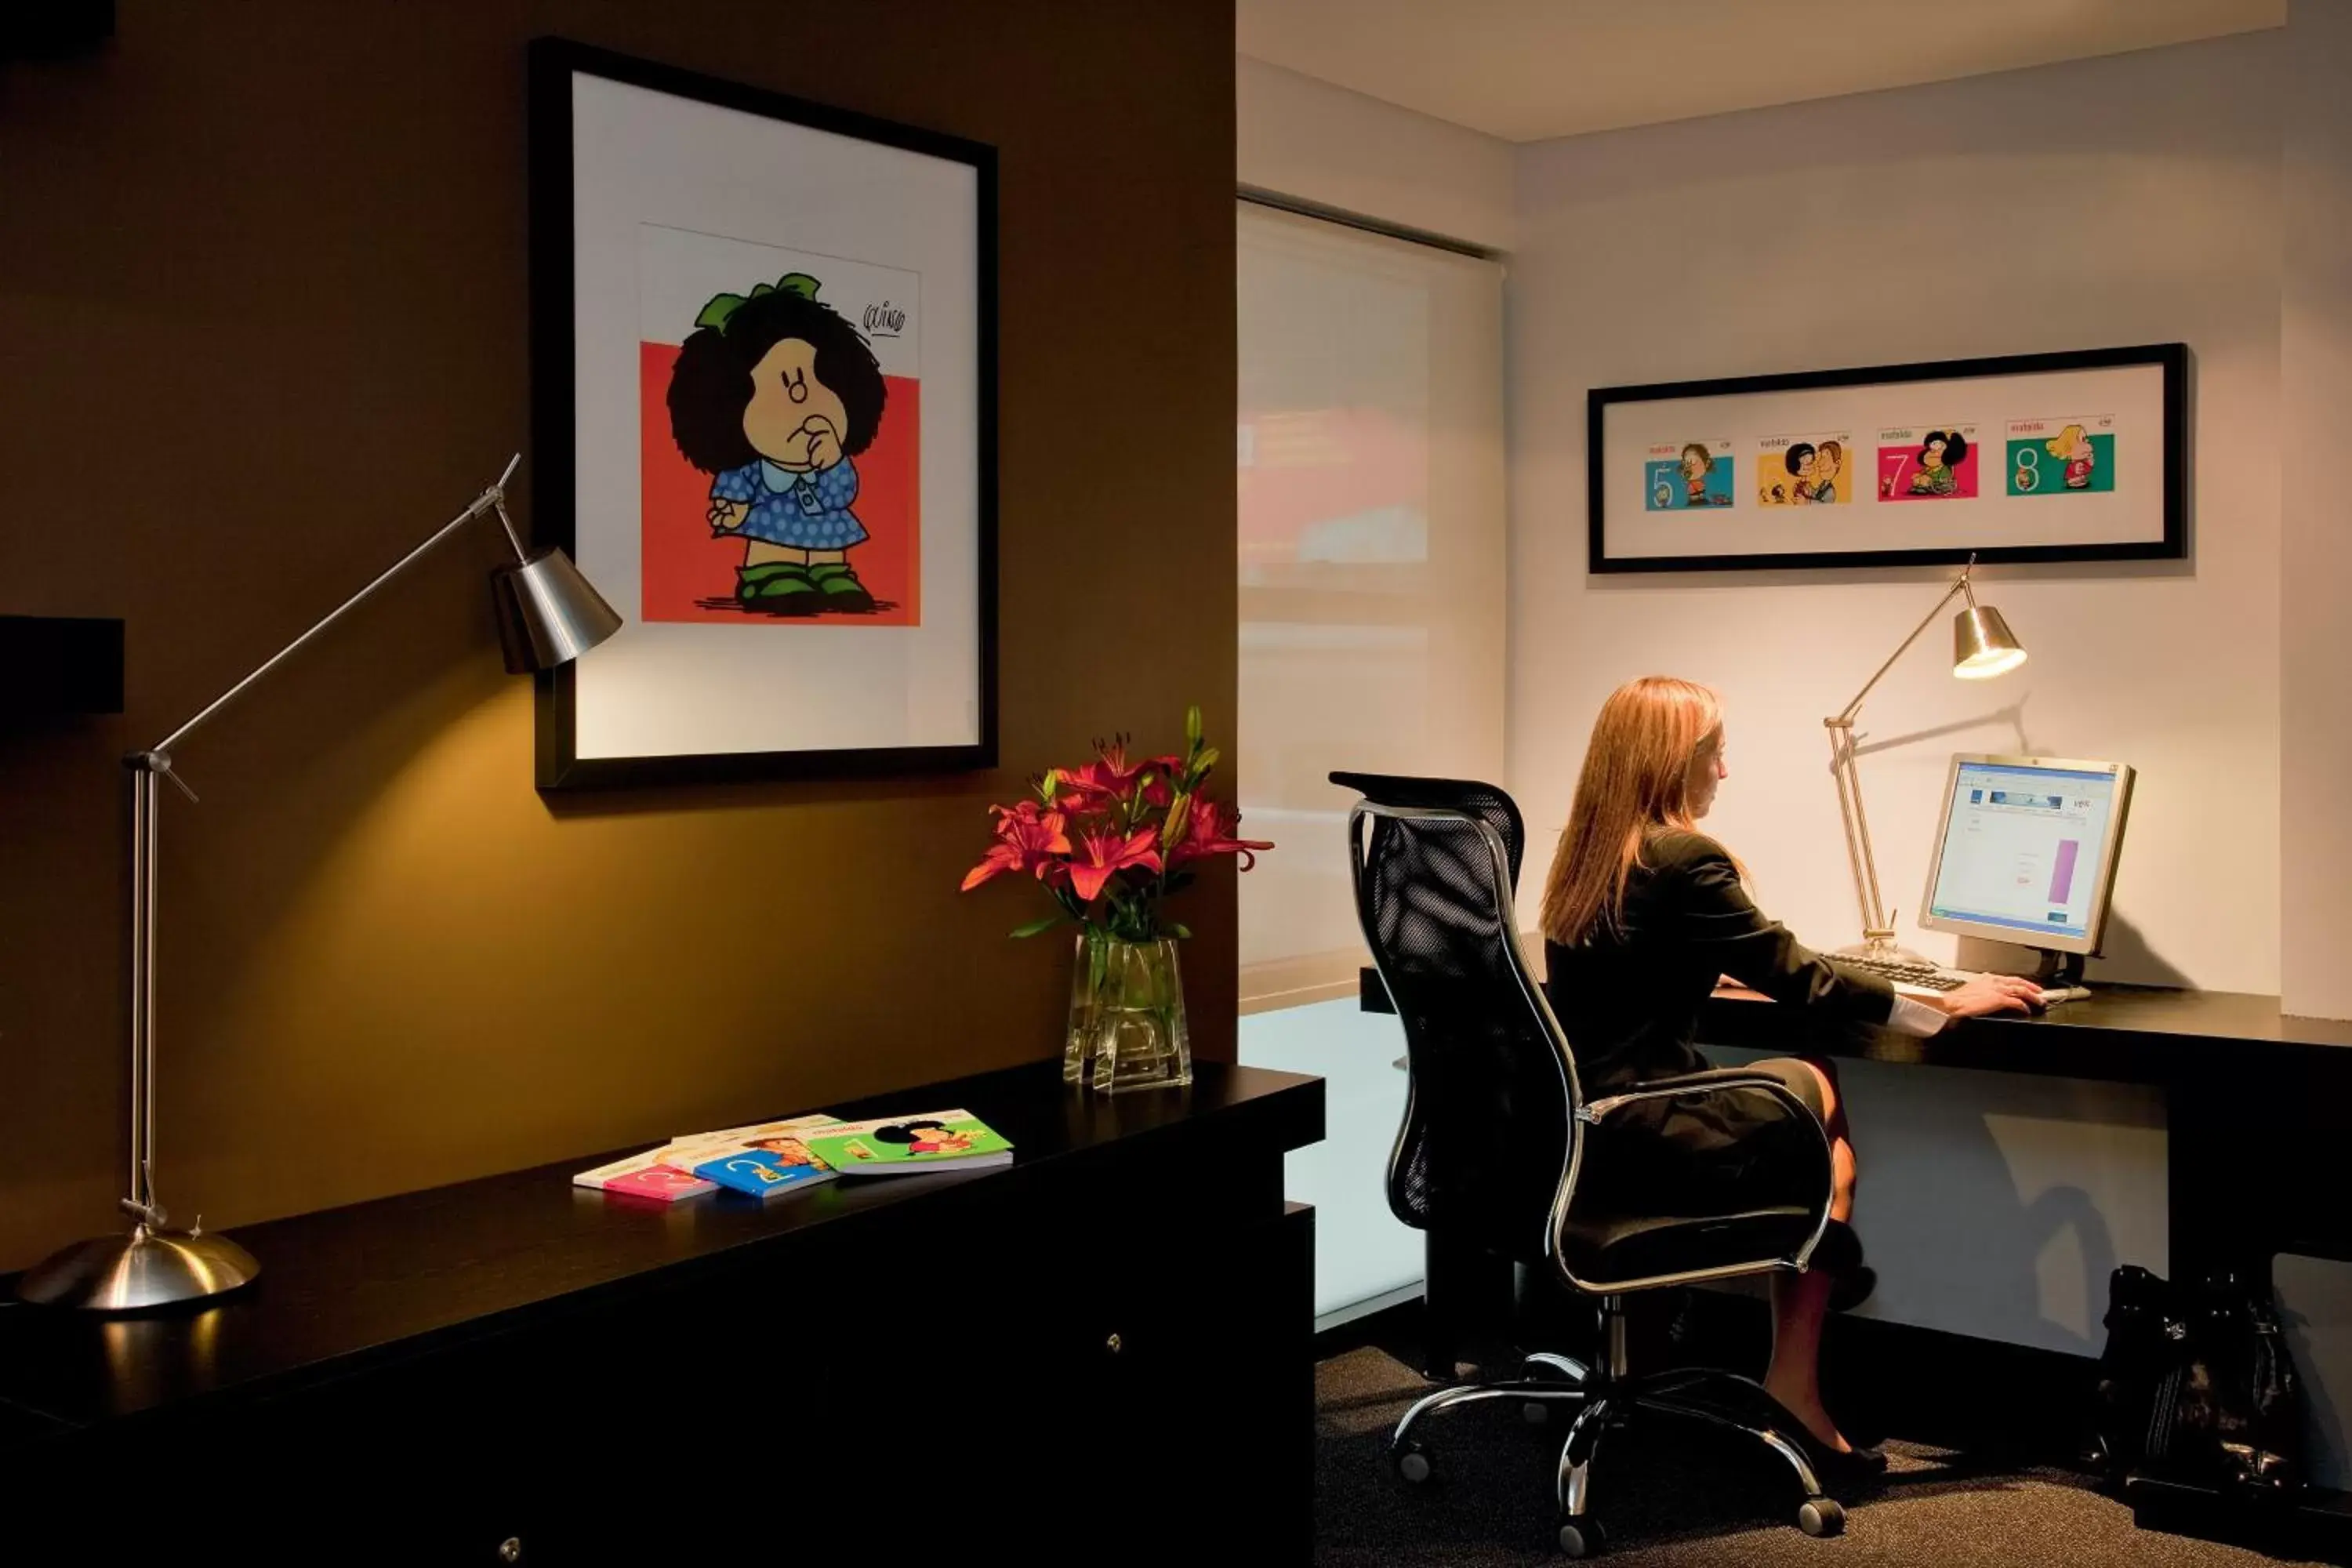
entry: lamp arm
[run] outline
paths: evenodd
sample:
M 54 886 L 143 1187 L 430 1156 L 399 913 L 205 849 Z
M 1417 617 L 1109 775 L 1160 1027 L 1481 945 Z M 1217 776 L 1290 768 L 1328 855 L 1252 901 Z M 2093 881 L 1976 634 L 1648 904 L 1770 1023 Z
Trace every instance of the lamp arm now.
M 151 766 L 180 782 L 170 767 L 169 753 L 175 745 L 228 703 L 461 527 L 487 512 L 496 512 L 519 561 L 525 558 L 524 547 L 504 507 L 505 489 L 521 461 L 519 453 L 512 456 L 501 475 L 460 513 L 155 745 L 146 755 L 155 760 Z
M 1954 597 L 1969 590 L 1969 569 L 1964 568 L 1963 572 L 1922 620 L 1871 677 L 1832 723 L 1849 724 L 1857 714 L 1864 701 L 1878 682 L 1927 628 Z
M 166 777 L 193 798 L 194 794 L 173 769 L 170 749 L 256 682 L 458 529 L 488 511 L 497 513 L 520 560 L 525 556 L 521 542 L 504 507 L 504 489 L 520 462 L 516 453 L 499 479 L 457 515 L 149 751 L 133 753 L 124 760 L 133 773 L 131 1084 L 128 1191 L 119 1205 L 145 1230 L 163 1231 L 170 1220 L 155 1192 L 156 1105 L 156 991 L 154 955 L 157 918 L 159 777 Z
M 1970 578 L 1975 560 L 1972 554 L 1962 572 L 1930 610 L 1837 716 L 1825 720 L 1832 750 L 1832 772 L 1837 786 L 1847 847 L 1867 949 L 1890 957 L 1894 952 L 1894 922 L 1884 903 L 1864 807 L 1853 726 L 1865 698 L 1956 596 L 1965 595 L 1974 605 Z

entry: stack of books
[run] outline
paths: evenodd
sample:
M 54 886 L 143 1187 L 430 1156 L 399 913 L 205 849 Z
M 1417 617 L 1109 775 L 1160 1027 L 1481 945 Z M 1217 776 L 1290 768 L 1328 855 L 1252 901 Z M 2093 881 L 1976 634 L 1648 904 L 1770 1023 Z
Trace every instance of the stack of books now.
M 1010 1164 L 1013 1156 L 1011 1143 L 968 1111 L 951 1110 L 848 1122 L 820 1114 L 682 1137 L 652 1151 L 576 1174 L 573 1184 L 622 1195 L 672 1204 L 725 1188 L 764 1198 L 811 1187 L 842 1175 L 877 1176 Z

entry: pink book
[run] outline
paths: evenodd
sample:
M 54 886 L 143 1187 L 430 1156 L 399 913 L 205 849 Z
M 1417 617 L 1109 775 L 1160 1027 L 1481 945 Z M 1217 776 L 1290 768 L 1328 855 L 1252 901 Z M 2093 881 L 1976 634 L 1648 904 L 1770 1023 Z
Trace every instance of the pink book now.
M 573 1184 L 628 1195 L 671 1203 L 717 1190 L 717 1184 L 664 1162 L 673 1146 L 667 1146 L 576 1174 Z

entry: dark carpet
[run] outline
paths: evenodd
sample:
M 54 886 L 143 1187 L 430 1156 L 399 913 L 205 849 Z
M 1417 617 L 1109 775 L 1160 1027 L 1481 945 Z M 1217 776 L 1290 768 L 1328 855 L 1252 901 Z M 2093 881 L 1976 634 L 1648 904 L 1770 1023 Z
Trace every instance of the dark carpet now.
M 1973 1468 L 1958 1455 L 1890 1442 L 1891 1473 L 1869 1491 L 1843 1493 L 1849 1522 L 1842 1539 L 1812 1540 L 1794 1528 L 1795 1486 L 1777 1463 L 1739 1437 L 1661 1419 L 1612 1435 L 1593 1471 L 1595 1510 L 1612 1536 L 1605 1562 L 1638 1568 L 1754 1564 L 1810 1568 L 1930 1563 L 2090 1568 L 2120 1563 L 2161 1568 L 2234 1568 L 2289 1561 L 2233 1546 L 2135 1528 L 2130 1510 L 2069 1471 Z M 1383 1465 L 1384 1436 L 1409 1404 L 1431 1386 L 1381 1349 L 1367 1345 L 1323 1360 L 1318 1370 L 1317 1563 L 1330 1566 L 1556 1564 L 1551 1497 L 1561 1429 L 1528 1426 L 1507 1402 L 1442 1413 L 1422 1428 L 1438 1479 L 1418 1489 L 1397 1480 Z

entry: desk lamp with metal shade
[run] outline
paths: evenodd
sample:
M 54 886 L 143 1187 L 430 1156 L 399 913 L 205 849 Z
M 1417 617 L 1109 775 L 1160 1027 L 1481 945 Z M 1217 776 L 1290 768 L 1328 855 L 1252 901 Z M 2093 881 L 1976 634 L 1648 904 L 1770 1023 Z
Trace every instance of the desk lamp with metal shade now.
M 1971 583 L 1974 556 L 1930 611 L 1838 715 L 1825 719 L 1832 751 L 1832 771 L 1837 784 L 1848 850 L 1864 929 L 1864 943 L 1850 951 L 1874 959 L 1916 963 L 1927 962 L 1896 945 L 1893 912 L 1885 908 L 1862 800 L 1853 724 L 1866 697 L 1955 596 L 1965 599 L 1965 607 L 1955 616 L 1953 676 L 1965 679 L 1985 679 L 2003 675 L 2024 662 L 2028 656 L 1997 609 L 1977 604 Z
M 156 1193 L 155 948 L 159 787 L 165 777 L 194 800 L 196 795 L 173 770 L 173 749 L 237 696 L 464 525 L 495 513 L 516 556 L 491 576 L 506 668 L 518 675 L 565 664 L 609 637 L 623 622 L 560 549 L 528 552 L 505 509 L 505 489 L 521 460 L 517 454 L 498 479 L 449 522 L 157 744 L 124 758 L 133 778 L 131 984 L 131 1113 L 127 1194 L 119 1205 L 134 1223 L 128 1231 L 72 1244 L 25 1273 L 17 1291 L 26 1301 L 107 1311 L 139 1310 L 207 1300 L 248 1283 L 259 1271 L 259 1262 L 236 1241 L 201 1229 L 173 1230 Z

